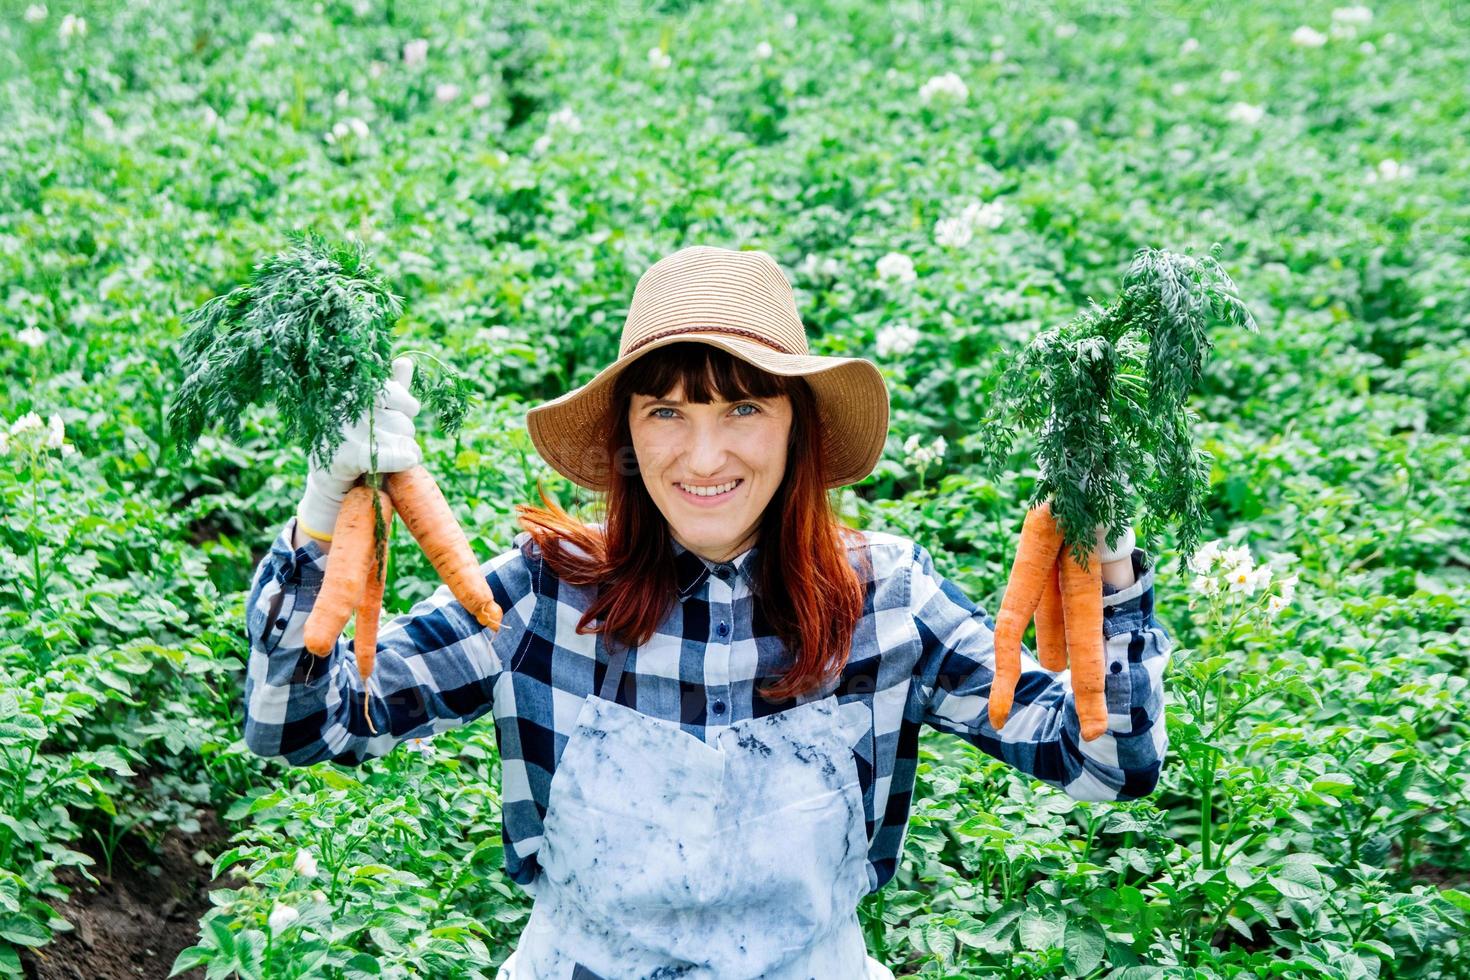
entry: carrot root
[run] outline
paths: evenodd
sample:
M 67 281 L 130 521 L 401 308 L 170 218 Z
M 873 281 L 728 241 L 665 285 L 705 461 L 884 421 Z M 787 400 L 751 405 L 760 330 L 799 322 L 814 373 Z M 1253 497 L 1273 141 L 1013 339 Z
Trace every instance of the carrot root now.
M 1007 586 L 996 621 L 994 640 L 995 668 L 988 707 L 992 728 L 1001 729 L 1009 716 L 1020 675 L 1021 639 L 1046 590 L 1048 576 L 1054 574 L 1056 559 L 1062 544 L 1061 532 L 1050 512 L 1048 501 L 1030 509 L 1025 519 Z
M 1068 548 L 1061 558 L 1061 590 L 1065 620 L 1067 657 L 1070 664 L 1074 699 L 1083 739 L 1091 742 L 1107 731 L 1107 720 L 1102 623 L 1103 618 L 1101 564 L 1094 549 L 1084 572 Z
M 304 628 L 305 647 L 318 657 L 330 654 L 359 601 L 366 585 L 374 538 L 373 490 L 360 484 L 348 492 L 334 526 L 332 548 L 327 557 L 327 566 L 322 585 Z
M 375 548 L 369 556 L 370 572 L 356 612 L 356 631 L 353 643 L 358 670 L 363 682 L 363 711 L 369 730 L 377 734 L 369 713 L 368 681 L 374 666 L 388 561 L 388 539 L 391 534 L 394 510 L 389 493 L 379 490 L 378 494 L 386 527 L 381 564 Z
M 1060 572 L 1060 554 L 1057 563 L 1047 574 L 1046 586 L 1035 614 L 1036 644 L 1039 661 L 1047 671 L 1059 672 L 1067 668 L 1068 660 L 1066 646 L 1065 624 L 1059 580 Z
M 455 598 L 485 627 L 498 631 L 502 618 L 502 611 L 496 602 L 465 535 L 432 475 L 421 465 L 408 470 L 386 474 L 386 485 L 395 509 Z

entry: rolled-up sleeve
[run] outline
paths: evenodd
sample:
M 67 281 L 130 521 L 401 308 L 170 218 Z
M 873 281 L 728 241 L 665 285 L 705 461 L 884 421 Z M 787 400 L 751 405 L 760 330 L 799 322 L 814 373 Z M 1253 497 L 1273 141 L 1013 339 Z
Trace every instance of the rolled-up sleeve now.
M 924 721 L 936 729 L 956 734 L 993 756 L 1081 800 L 1117 800 L 1144 797 L 1155 789 L 1167 747 L 1163 694 L 1163 677 L 1172 644 L 1167 632 L 1154 621 L 1153 568 L 1145 570 L 1144 551 L 1136 547 L 1131 558 L 1137 581 L 1123 590 L 1103 584 L 1105 680 L 1108 730 L 1092 742 L 1082 741 L 1069 672 L 1047 672 L 1023 645 L 1020 677 L 1009 718 L 999 732 L 989 724 L 988 703 L 994 672 L 994 620 L 936 571 L 929 553 L 916 544 L 911 571 L 911 607 L 921 646 L 915 677 L 925 704 Z
M 304 628 L 323 582 L 328 556 L 311 540 L 299 550 L 293 546 L 296 522 L 292 517 L 257 568 L 245 611 L 250 651 L 245 686 L 244 741 L 254 753 L 300 766 L 327 760 L 350 766 L 385 754 L 407 738 L 425 737 L 471 722 L 492 709 L 494 685 L 531 618 L 536 600 L 533 565 L 519 546 L 496 556 L 480 567 L 504 615 L 499 632 L 483 628 L 445 586 L 381 627 L 374 666 L 365 686 L 357 668 L 354 641 L 339 637 L 329 656 L 317 657 L 304 648 Z M 364 717 L 364 696 L 373 723 L 375 735 Z

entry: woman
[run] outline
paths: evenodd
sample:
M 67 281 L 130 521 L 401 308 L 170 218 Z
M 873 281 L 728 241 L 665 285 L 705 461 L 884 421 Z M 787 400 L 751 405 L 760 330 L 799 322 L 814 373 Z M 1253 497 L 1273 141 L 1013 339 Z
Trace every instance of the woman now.
M 531 918 L 498 980 L 646 977 L 892 977 L 866 954 L 855 906 L 894 875 L 906 828 L 921 723 L 953 734 L 1082 800 L 1132 798 L 1152 791 L 1165 747 L 1161 684 L 1170 639 L 1152 620 L 1152 575 L 1131 540 L 1103 558 L 1109 733 L 1082 742 L 1069 682 L 1026 657 L 1010 720 L 999 733 L 987 721 L 995 623 L 938 573 L 927 551 L 899 535 L 848 530 L 835 519 L 826 491 L 863 479 L 878 460 L 887 433 L 888 401 L 881 375 L 868 360 L 810 356 L 789 282 L 766 254 L 695 246 L 657 261 L 637 283 L 616 360 L 585 386 L 530 411 L 527 425 L 539 453 L 566 478 L 605 495 L 606 521 L 587 527 L 556 507 L 522 507 L 516 546 L 482 566 L 505 617 L 499 632 L 486 632 L 444 588 L 383 628 L 367 698 L 379 735 L 368 733 L 350 643 L 340 640 L 323 680 L 307 680 L 314 659 L 302 649 L 302 630 L 331 545 L 320 537 L 366 457 L 359 426 L 327 471 L 312 470 L 302 505 L 260 566 L 249 601 L 246 741 L 255 752 L 303 765 L 326 759 L 349 765 L 493 712 L 502 760 L 506 872 L 535 897 Z M 410 421 L 418 409 L 399 376 L 379 403 L 379 467 L 405 468 L 419 461 Z

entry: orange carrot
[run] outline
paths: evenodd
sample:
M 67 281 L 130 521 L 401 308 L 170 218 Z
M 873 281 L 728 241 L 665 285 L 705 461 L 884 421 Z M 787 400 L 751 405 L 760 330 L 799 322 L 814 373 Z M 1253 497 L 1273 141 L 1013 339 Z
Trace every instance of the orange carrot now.
M 996 621 L 994 640 L 995 670 L 989 702 L 989 715 L 992 726 L 998 730 L 1003 726 L 1009 715 L 1020 674 L 1021 638 L 1045 592 L 1049 575 L 1053 575 L 1062 540 L 1061 532 L 1050 512 L 1049 501 L 1030 509 L 1025 519 L 1008 583 Z
M 499 630 L 502 613 L 461 528 L 433 477 L 420 465 L 408 470 L 386 474 L 386 485 L 395 509 L 453 595 L 482 625 L 494 630 Z
M 1065 624 L 1059 580 L 1060 569 L 1058 561 L 1047 573 L 1046 584 L 1035 615 L 1036 641 L 1037 652 L 1041 665 L 1049 671 L 1058 672 L 1066 669 L 1068 662 L 1066 644 Z
M 378 553 L 375 547 L 370 556 L 371 571 L 356 612 L 356 631 L 353 643 L 358 670 L 363 682 L 364 716 L 370 730 L 376 734 L 368 709 L 368 681 L 374 666 L 388 561 L 388 537 L 391 533 L 394 511 L 391 499 L 386 491 L 379 490 L 378 494 L 386 527 L 381 564 L 377 561 Z
M 305 625 L 305 647 L 318 657 L 329 655 L 364 591 L 374 540 L 373 490 L 363 485 L 357 485 L 348 492 L 334 526 L 331 551 L 327 555 L 327 567 L 321 588 Z
M 1069 547 L 1061 557 L 1061 588 L 1067 639 L 1067 655 L 1071 670 L 1072 686 L 1083 739 L 1090 742 L 1107 731 L 1107 709 L 1104 688 L 1104 658 L 1102 628 L 1103 617 L 1101 564 L 1095 547 L 1088 558 L 1088 568 L 1084 572 Z

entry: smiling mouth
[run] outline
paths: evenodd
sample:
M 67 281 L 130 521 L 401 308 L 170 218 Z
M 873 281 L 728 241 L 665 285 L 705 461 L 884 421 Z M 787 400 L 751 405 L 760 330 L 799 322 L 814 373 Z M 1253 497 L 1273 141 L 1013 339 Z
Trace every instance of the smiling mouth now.
M 682 495 L 696 501 L 714 501 L 726 498 L 733 494 L 744 481 L 742 477 L 727 484 L 715 485 L 727 487 L 722 492 L 714 493 L 705 492 L 701 493 L 692 492 L 687 486 L 681 483 L 674 483 Z

